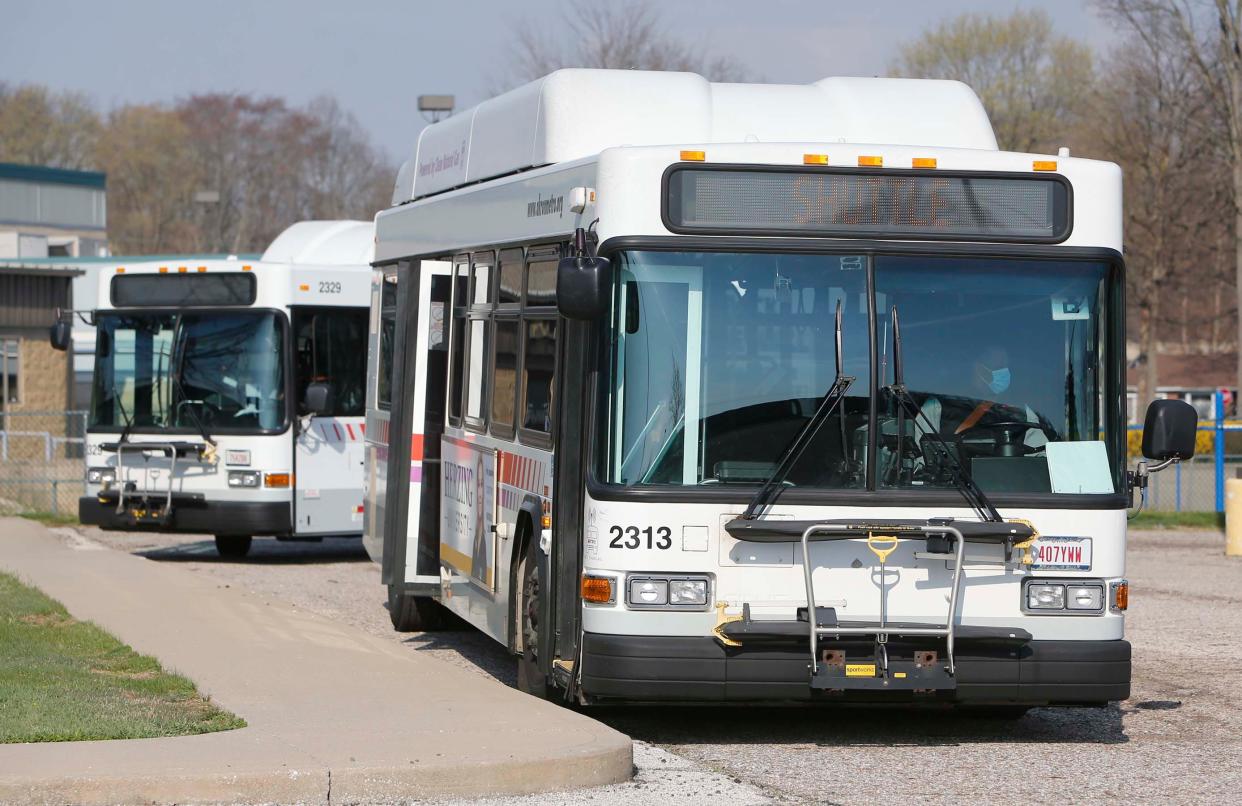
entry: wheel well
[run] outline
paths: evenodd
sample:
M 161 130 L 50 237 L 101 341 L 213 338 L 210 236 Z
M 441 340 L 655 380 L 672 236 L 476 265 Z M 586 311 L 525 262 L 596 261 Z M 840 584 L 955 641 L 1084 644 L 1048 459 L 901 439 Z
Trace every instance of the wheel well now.
M 519 571 L 521 564 L 534 544 L 535 533 L 533 517 L 526 508 L 522 508 L 518 514 L 513 543 L 510 567 L 509 604 L 510 617 L 508 628 L 508 648 L 511 653 L 517 653 L 521 648 L 519 644 L 521 614 L 520 609 L 522 577 Z

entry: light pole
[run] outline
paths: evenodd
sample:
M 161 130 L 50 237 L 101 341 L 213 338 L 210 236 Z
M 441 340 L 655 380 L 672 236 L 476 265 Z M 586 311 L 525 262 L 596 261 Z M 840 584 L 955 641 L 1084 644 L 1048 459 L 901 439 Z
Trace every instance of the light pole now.
M 418 109 L 430 123 L 438 122 L 442 116 L 451 115 L 455 104 L 454 95 L 418 95 Z

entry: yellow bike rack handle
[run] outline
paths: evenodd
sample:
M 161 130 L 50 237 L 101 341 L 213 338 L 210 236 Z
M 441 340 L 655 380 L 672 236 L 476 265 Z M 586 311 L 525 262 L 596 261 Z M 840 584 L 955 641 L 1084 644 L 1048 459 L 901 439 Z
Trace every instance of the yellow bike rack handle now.
M 868 548 L 877 556 L 881 563 L 885 563 L 888 557 L 897 547 L 900 539 L 894 535 L 878 535 L 868 532 L 867 543 Z

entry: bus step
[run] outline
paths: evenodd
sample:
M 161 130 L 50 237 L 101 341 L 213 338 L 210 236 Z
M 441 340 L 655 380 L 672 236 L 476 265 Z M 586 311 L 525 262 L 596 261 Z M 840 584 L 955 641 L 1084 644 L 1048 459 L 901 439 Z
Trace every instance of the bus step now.
M 846 662 L 842 656 L 840 661 L 819 663 L 811 679 L 811 688 L 833 691 L 858 690 L 871 690 L 882 691 L 951 690 L 956 689 L 957 683 L 944 664 L 922 664 L 915 660 L 890 659 L 886 673 L 874 659 Z

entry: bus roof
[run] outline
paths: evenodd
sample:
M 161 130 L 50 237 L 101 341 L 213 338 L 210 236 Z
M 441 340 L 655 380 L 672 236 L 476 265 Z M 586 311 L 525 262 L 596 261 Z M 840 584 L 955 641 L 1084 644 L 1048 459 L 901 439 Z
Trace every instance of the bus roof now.
M 986 112 L 973 90 L 957 81 L 911 79 L 831 77 L 807 85 L 712 83 L 695 73 L 564 68 L 423 129 L 411 159 L 401 167 L 394 190 L 394 204 L 534 167 L 585 158 L 616 146 L 766 142 L 848 142 L 996 150 L 997 144 Z
M 297 222 L 287 228 L 277 236 L 260 258 L 260 262 L 325 266 L 336 265 L 369 265 L 373 259 L 374 245 L 374 231 L 372 222 L 351 220 L 312 220 Z

